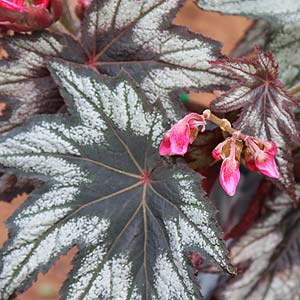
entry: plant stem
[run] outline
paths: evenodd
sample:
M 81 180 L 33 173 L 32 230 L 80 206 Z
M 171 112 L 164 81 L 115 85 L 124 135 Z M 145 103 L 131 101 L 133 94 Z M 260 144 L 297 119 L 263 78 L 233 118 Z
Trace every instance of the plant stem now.
M 210 121 L 217 125 L 221 130 L 226 132 L 232 135 L 236 135 L 238 139 L 239 138 L 244 139 L 248 136 L 242 133 L 238 130 L 234 128 L 232 128 L 231 123 L 226 119 L 222 119 L 213 114 L 209 109 L 206 109 L 203 113 L 203 115 L 205 119 Z
M 69 5 L 68 0 L 63 0 L 64 6 L 63 13 L 60 20 L 61 23 L 70 33 L 74 34 L 76 29 L 75 28 L 75 21 L 72 16 Z
M 296 95 L 297 94 L 300 92 L 300 84 L 298 84 L 292 87 L 293 88 L 288 89 L 288 93 L 292 96 Z

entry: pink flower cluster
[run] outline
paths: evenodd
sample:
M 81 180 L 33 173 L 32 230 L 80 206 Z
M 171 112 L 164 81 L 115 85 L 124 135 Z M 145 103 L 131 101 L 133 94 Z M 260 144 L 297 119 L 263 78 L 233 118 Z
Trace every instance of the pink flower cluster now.
M 233 136 L 221 143 L 214 149 L 212 153 L 215 159 L 219 160 L 223 159 L 220 172 L 220 182 L 224 190 L 228 195 L 233 196 L 235 193 L 240 177 L 240 173 L 239 169 L 240 163 L 240 155 L 244 145 L 242 141 L 237 139 L 237 137 Z M 245 162 L 248 169 L 252 171 L 257 171 L 272 178 L 279 178 L 279 172 L 276 164 L 275 157 L 277 151 L 277 147 L 273 141 L 267 142 L 261 140 L 255 137 L 249 136 L 245 136 L 244 141 L 246 147 L 245 154 Z M 226 145 L 230 144 L 229 148 L 230 152 L 226 151 Z
M 277 148 L 273 141 L 263 141 L 255 137 L 249 136 L 244 136 L 242 141 L 237 135 L 233 135 L 232 137 L 228 138 L 214 149 L 212 153 L 213 157 L 217 160 L 223 160 L 220 171 L 219 179 L 222 187 L 227 194 L 231 196 L 235 194 L 238 183 L 240 179 L 240 173 L 239 169 L 240 165 L 240 159 L 244 146 L 246 147 L 245 152 L 245 163 L 249 170 L 253 171 L 257 171 L 267 176 L 274 178 L 279 178 L 280 174 L 279 174 L 275 159 Z M 162 143 L 159 148 L 160 155 L 183 155 L 187 152 L 189 144 L 193 143 L 198 134 L 198 127 L 202 125 L 202 133 L 205 129 L 206 121 L 204 115 L 200 115 L 196 113 L 190 113 L 178 122 L 169 130 L 164 134 Z

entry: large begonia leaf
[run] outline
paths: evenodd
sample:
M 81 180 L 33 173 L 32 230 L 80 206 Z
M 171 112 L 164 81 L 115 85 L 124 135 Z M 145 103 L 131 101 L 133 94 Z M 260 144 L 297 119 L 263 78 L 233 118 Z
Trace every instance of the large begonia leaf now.
M 166 129 L 163 123 L 163 114 L 160 108 L 148 104 L 142 93 L 135 89 L 126 74 L 121 73 L 117 80 L 100 74 L 90 68 L 59 61 L 52 61 L 51 66 L 52 73 L 67 103 L 71 117 L 40 117 L 21 128 L 16 129 L 0 141 L 0 162 L 11 169 L 43 180 L 45 184 L 33 192 L 30 197 L 9 220 L 10 238 L 2 249 L 0 280 L 0 297 L 4 300 L 27 288 L 41 270 L 45 272 L 56 259 L 76 244 L 79 250 L 74 263 L 74 267 L 62 290 L 62 299 L 78 300 L 99 299 L 177 299 L 183 300 L 200 299 L 198 282 L 193 278 L 193 267 L 188 265 L 187 257 L 190 251 L 197 251 L 210 262 L 216 264 L 228 272 L 235 272 L 228 260 L 212 208 L 199 186 L 201 176 L 183 165 L 171 163 L 159 157 L 157 148 Z
M 264 18 L 270 21 L 274 24 L 280 25 L 289 24 L 295 24 L 300 23 L 300 1 L 288 0 L 284 1 L 278 0 L 266 0 L 262 1 L 258 0 L 197 0 L 199 6 L 204 9 L 207 10 L 219 11 L 223 13 L 230 14 L 244 15 L 255 18 Z
M 45 61 L 50 57 L 57 57 L 68 61 L 85 64 L 95 67 L 101 72 L 111 75 L 118 75 L 122 66 L 136 80 L 152 102 L 161 101 L 169 118 L 175 118 L 183 113 L 183 108 L 178 100 L 179 90 L 187 90 L 191 88 L 208 90 L 214 86 L 226 84 L 230 81 L 208 70 L 209 66 L 208 60 L 220 58 L 220 43 L 193 33 L 182 27 L 172 25 L 172 21 L 184 1 L 180 0 L 157 0 L 153 1 L 127 0 L 122 1 L 108 0 L 94 0 L 90 6 L 83 22 L 81 37 L 76 41 L 67 36 L 56 36 L 48 32 L 34 33 L 30 36 L 22 36 L 6 38 L 4 46 L 12 58 L 6 61 L 2 61 L 0 65 L 0 101 L 7 103 L 7 109 L 3 118 L 4 122 L 0 124 L 1 132 L 9 130 L 14 125 L 19 125 L 33 114 L 56 111 L 61 103 L 61 99 L 54 83 L 49 76 Z
M 224 300 L 278 300 L 280 299 L 293 300 L 299 299 L 300 291 L 299 287 L 300 281 L 299 273 L 300 269 L 300 230 L 299 226 L 300 214 L 299 208 L 294 209 L 287 194 L 282 194 L 274 197 L 269 198 L 264 207 L 265 212 L 263 216 L 255 222 L 252 226 L 232 247 L 231 252 L 234 264 L 240 267 L 241 271 L 235 279 L 229 280 L 223 288 L 219 288 L 222 295 Z M 299 184 L 297 188 L 299 199 Z
M 56 85 L 52 79 L 46 65 L 48 58 L 53 57 L 60 58 L 76 62 L 85 62 L 85 55 L 80 45 L 70 37 L 66 35 L 60 36 L 46 32 L 29 35 L 16 35 L 12 37 L 8 37 L 3 40 L 3 45 L 10 55 L 9 60 L 0 60 L 0 102 L 5 103 L 6 105 L 4 113 L 0 118 L 0 133 L 8 131 L 12 128 L 18 126 L 35 114 L 55 112 L 62 104 L 62 100 L 60 96 Z
M 297 105 L 284 89 L 282 84 L 278 78 L 279 73 L 278 66 L 275 62 L 272 53 L 266 53 L 256 47 L 255 54 L 252 58 L 232 59 L 228 59 L 212 62 L 213 67 L 231 75 L 239 80 L 239 83 L 235 85 L 229 90 L 211 102 L 211 109 L 216 112 L 221 113 L 240 110 L 239 117 L 233 125 L 246 134 L 254 136 L 267 141 L 272 140 L 276 143 L 278 150 L 276 158 L 280 173 L 280 177 L 277 182 L 281 188 L 285 190 L 295 199 L 294 192 L 294 183 L 293 166 L 290 149 L 299 143 L 299 132 L 293 109 L 297 108 Z
M 209 66 L 208 61 L 220 55 L 220 44 L 216 42 L 189 31 L 182 27 L 172 25 L 172 20 L 185 0 L 155 0 L 151 1 L 143 0 L 120 0 L 95 0 L 88 9 L 82 28 L 82 41 L 90 56 L 90 64 L 98 68 L 100 72 L 116 76 L 122 67 L 136 80 L 152 102 L 160 101 L 165 109 L 169 118 L 174 119 L 180 115 L 180 103 L 177 98 L 179 90 L 197 89 L 207 90 L 211 87 L 226 84 L 224 78 L 208 70 Z
M 197 34 L 190 33 L 185 29 L 171 24 L 172 20 L 182 4 L 183 0 L 163 0 L 150 2 L 137 0 L 133 1 L 101 1 L 95 0 L 88 11 L 82 30 L 82 36 L 77 41 L 66 35 L 59 36 L 46 32 L 8 37 L 4 40 L 4 46 L 11 58 L 0 62 L 0 102 L 6 103 L 6 109 L 4 114 L 0 119 L 0 134 L 8 131 L 12 128 L 18 126 L 35 114 L 56 112 L 63 103 L 56 86 L 49 74 L 46 63 L 49 58 L 54 57 L 68 61 L 97 66 L 100 72 L 117 75 L 122 67 L 137 81 L 153 102 L 160 100 L 165 110 L 167 116 L 172 119 L 183 114 L 183 108 L 178 98 L 179 90 L 194 88 L 207 90 L 214 85 L 225 84 L 224 78 L 209 71 L 208 59 L 217 59 L 220 55 L 220 44 Z

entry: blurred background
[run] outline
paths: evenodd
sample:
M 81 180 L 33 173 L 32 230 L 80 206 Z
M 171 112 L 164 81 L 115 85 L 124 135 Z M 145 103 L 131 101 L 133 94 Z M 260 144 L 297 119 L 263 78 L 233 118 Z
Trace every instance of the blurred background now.
M 186 26 L 190 30 L 194 32 L 200 33 L 205 36 L 220 41 L 223 45 L 221 54 L 229 56 L 234 50 L 236 46 L 243 38 L 248 29 L 251 28 L 253 22 L 244 17 L 234 16 L 224 16 L 217 13 L 205 12 L 198 8 L 192 0 L 188 0 L 178 13 L 176 19 L 172 22 L 176 25 Z M 16 298 L 19 300 L 59 300 L 59 290 L 68 273 L 71 269 L 71 262 L 73 257 L 76 252 L 76 247 L 60 258 L 54 265 L 46 275 L 40 274 L 37 280 L 30 289 Z M 5 225 L 5 221 L 17 208 L 22 202 L 26 200 L 27 195 L 21 195 L 9 203 L 0 201 L 0 245 L 2 246 L 7 237 L 7 229 Z M 203 105 L 207 106 L 210 100 L 214 98 L 214 94 L 202 93 L 201 97 Z M 1 112 L 1 103 L 0 105 L 0 114 Z

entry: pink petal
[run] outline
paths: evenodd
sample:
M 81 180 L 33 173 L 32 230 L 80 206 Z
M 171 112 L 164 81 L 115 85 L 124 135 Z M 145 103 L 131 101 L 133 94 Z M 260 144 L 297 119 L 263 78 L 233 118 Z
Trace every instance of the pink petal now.
M 170 155 L 171 153 L 171 149 L 170 145 L 171 147 L 170 138 L 170 132 L 168 131 L 165 133 L 164 133 L 162 142 L 161 143 L 159 149 L 159 153 L 161 156 Z
M 49 0 L 33 0 L 34 5 L 36 5 L 38 7 L 47 8 L 49 4 Z
M 269 149 L 268 150 L 266 146 L 265 152 L 270 154 L 271 155 L 275 156 L 277 152 L 277 148 L 276 144 L 272 141 L 268 142 Z
M 220 143 L 214 148 L 212 152 L 212 156 L 217 160 L 221 160 L 222 158 L 221 156 L 223 148 L 227 141 L 226 139 L 225 141 L 224 141 Z
M 256 160 L 255 158 L 255 164 L 258 170 L 263 174 L 272 178 L 279 178 L 280 176 L 276 162 L 274 156 L 267 153 L 264 153 L 264 157 L 260 156 L 257 156 Z
M 178 122 L 172 127 L 170 135 L 171 150 L 172 154 L 183 155 L 187 152 L 188 146 L 190 142 L 190 130 L 188 125 L 183 119 Z
M 232 196 L 235 194 L 238 183 L 240 179 L 239 163 L 235 160 L 229 159 L 231 158 L 226 158 L 223 162 L 221 167 L 219 179 L 222 187 L 226 193 L 230 196 Z
M 251 171 L 256 171 L 257 169 L 256 164 L 255 166 L 255 161 L 251 159 L 252 160 L 247 160 L 246 163 L 247 168 Z
M 0 7 L 6 8 L 15 11 L 23 11 L 25 7 L 24 6 L 24 1 L 22 0 L 0 0 Z
M 221 156 L 219 155 L 221 155 L 221 151 L 218 150 L 220 149 L 215 148 L 212 152 L 212 156 L 217 160 L 221 160 Z
M 181 120 L 189 124 L 191 128 L 194 128 L 199 126 L 199 123 L 205 123 L 205 119 L 204 119 L 203 115 L 202 115 L 195 113 L 190 113 Z
M 250 150 L 247 148 L 245 152 L 245 161 L 247 168 L 251 171 L 256 171 L 257 169 L 257 167 L 256 167 L 254 158 Z

